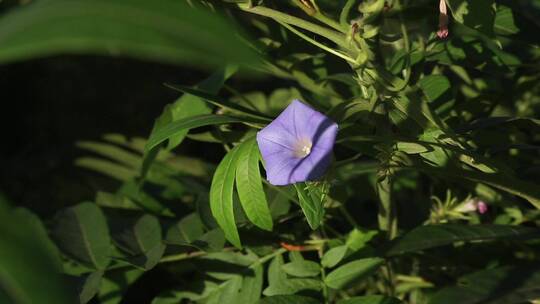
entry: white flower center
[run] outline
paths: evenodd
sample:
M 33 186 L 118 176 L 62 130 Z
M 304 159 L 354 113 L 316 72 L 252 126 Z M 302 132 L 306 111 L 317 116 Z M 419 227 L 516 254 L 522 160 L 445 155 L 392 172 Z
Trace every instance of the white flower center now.
M 310 140 L 304 139 L 306 140 L 301 140 L 298 142 L 297 149 L 295 149 L 295 155 L 300 158 L 303 158 L 307 156 L 311 153 L 312 144 Z

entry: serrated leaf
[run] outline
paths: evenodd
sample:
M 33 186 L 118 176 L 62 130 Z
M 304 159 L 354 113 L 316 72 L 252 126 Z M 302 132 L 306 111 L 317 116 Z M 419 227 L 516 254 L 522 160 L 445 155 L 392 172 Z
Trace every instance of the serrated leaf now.
M 99 270 L 104 270 L 110 262 L 111 244 L 107 223 L 103 214 L 99 207 L 95 204 L 91 202 L 85 202 L 60 211 L 55 218 L 55 225 L 53 231 L 53 236 L 62 251 L 84 264 Z
M 328 287 L 336 289 L 340 289 L 345 287 L 353 283 L 369 276 L 381 266 L 384 260 L 380 258 L 366 258 L 353 261 L 343 265 L 334 270 L 327 275 L 324 281 Z
M 0 20 L 0 42 L 3 46 L 0 52 L 0 63 L 5 63 L 61 54 L 90 54 L 115 56 L 122 55 L 140 59 L 173 64 L 207 64 L 221 65 L 225 62 L 252 63 L 257 61 L 255 53 L 247 46 L 228 23 L 217 15 L 206 11 L 195 9 L 182 1 L 156 0 L 151 2 L 140 0 L 95 1 L 81 0 L 45 0 L 20 7 L 3 16 Z
M 488 241 L 505 239 L 514 240 L 519 240 L 536 239 L 540 238 L 540 229 L 516 226 L 494 225 L 472 225 L 450 224 L 444 224 L 442 225 L 431 225 L 418 227 L 409 232 L 390 243 L 385 253 L 387 256 L 391 256 L 410 252 L 414 252 L 440 246 L 449 245 L 456 242 L 473 241 Z
M 311 277 L 319 275 L 321 270 L 319 264 L 312 261 L 306 260 L 301 261 L 296 261 L 285 264 L 281 267 L 283 271 L 289 275 L 297 277 Z
M 255 139 L 250 139 L 241 144 L 238 153 L 238 164 L 236 170 L 236 185 L 240 201 L 248 219 L 254 224 L 262 229 L 271 231 L 273 227 L 272 217 L 268 205 L 262 185 L 262 181 L 260 173 L 259 164 L 260 155 Z
M 233 198 L 233 191 L 238 155 L 239 146 L 236 146 L 225 156 L 218 166 L 213 177 L 210 192 L 210 206 L 212 214 L 223 231 L 227 240 L 236 247 L 241 248 L 240 239 L 236 225 L 234 213 Z

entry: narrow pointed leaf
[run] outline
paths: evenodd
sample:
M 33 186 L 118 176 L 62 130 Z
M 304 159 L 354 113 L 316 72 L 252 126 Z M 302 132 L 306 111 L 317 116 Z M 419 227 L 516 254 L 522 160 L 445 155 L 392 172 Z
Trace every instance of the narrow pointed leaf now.
M 272 217 L 269 209 L 267 200 L 262 185 L 262 181 L 259 166 L 259 161 L 260 157 L 258 148 L 255 140 L 251 139 L 241 144 L 238 153 L 238 165 L 236 171 L 236 183 L 239 197 L 243 208 L 249 220 L 254 224 L 262 229 L 271 231 L 273 227 Z
M 336 289 L 341 289 L 370 275 L 378 269 L 382 264 L 384 260 L 380 258 L 366 258 L 353 261 L 343 265 L 331 272 L 327 275 L 324 281 L 327 286 Z
M 240 146 L 237 146 L 225 156 L 217 168 L 212 181 L 210 192 L 210 206 L 212 214 L 220 227 L 224 232 L 226 239 L 239 249 L 241 246 L 240 239 L 236 225 L 234 213 L 233 200 L 233 191 L 236 169 L 238 158 L 238 151 Z
M 299 183 L 294 185 L 297 191 L 300 205 L 303 212 L 307 220 L 310 227 L 314 230 L 318 228 L 322 222 L 324 214 L 324 210 L 322 202 L 313 199 L 313 196 L 309 195 L 309 194 L 305 188 L 305 183 Z
M 271 121 L 271 118 L 267 116 L 256 111 L 250 109 L 238 104 L 231 102 L 219 97 L 200 90 L 178 85 L 166 84 L 169 87 L 173 89 L 199 97 L 208 102 L 214 105 L 249 116 L 267 121 Z
M 473 241 L 487 241 L 507 239 L 508 240 L 519 240 L 536 239 L 540 238 L 540 229 L 516 226 L 494 225 L 470 225 L 448 224 L 438 225 L 421 226 L 416 228 L 389 244 L 388 248 L 385 252 L 386 256 L 391 256 L 411 252 L 415 252 L 435 247 L 449 245 L 456 242 Z

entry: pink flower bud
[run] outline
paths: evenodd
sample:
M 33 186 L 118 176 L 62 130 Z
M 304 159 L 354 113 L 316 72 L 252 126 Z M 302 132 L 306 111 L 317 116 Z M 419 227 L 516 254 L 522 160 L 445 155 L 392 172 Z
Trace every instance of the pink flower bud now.
M 488 206 L 485 202 L 481 201 L 478 201 L 476 205 L 477 205 L 477 209 L 478 213 L 483 214 L 485 214 L 488 210 Z
M 439 19 L 439 29 L 437 32 L 437 36 L 441 39 L 443 39 L 447 37 L 449 33 L 448 28 L 448 20 L 447 9 L 445 0 L 440 0 L 439 7 L 440 12 Z

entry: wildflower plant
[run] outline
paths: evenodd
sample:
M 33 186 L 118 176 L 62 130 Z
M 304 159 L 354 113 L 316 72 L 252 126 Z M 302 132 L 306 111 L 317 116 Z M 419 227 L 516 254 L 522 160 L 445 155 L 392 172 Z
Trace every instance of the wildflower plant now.
M 46 239 L 35 251 L 45 261 L 42 270 L 56 268 L 73 282 L 71 294 L 51 286 L 54 303 L 210 303 L 324 303 L 357 304 L 536 303 L 540 294 L 540 240 L 539 135 L 540 91 L 538 1 L 450 0 L 264 0 L 209 1 L 137 0 L 36 0 L 0 18 L 0 64 L 55 54 L 75 53 L 121 56 L 194 68 L 209 74 L 203 78 L 165 79 L 163 89 L 178 94 L 178 99 L 165 107 L 153 126 L 142 126 L 150 135 L 135 138 L 109 133 L 98 141 L 80 141 L 77 146 L 89 153 L 75 162 L 78 167 L 99 172 L 117 181 L 119 188 L 91 186 L 99 189 L 92 200 L 59 211 L 46 225 L 23 225 L 31 237 Z M 4 282 L 20 282 L 16 291 L 33 291 L 34 282 L 17 270 L 0 266 L 15 279 L 6 281 L 0 271 L 0 303 L 4 298 Z M 14 218 L 1 208 L 3 231 L 38 220 L 29 215 Z M 4 255 L 16 262 L 17 254 Z

